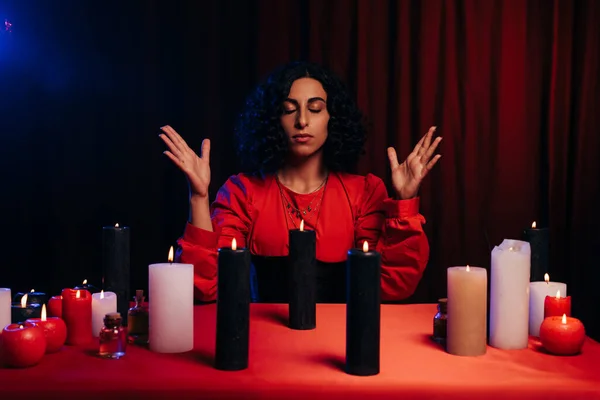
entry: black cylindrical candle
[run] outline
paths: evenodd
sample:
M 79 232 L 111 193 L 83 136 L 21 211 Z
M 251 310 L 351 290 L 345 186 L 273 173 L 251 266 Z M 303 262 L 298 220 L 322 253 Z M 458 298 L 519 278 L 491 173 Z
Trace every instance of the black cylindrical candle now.
M 530 243 L 531 254 L 530 275 L 530 281 L 544 281 L 544 276 L 549 270 L 549 232 L 548 228 L 537 228 L 535 221 L 530 228 L 524 229 L 524 240 Z
M 41 312 L 43 304 L 37 304 L 39 303 L 27 304 L 24 308 L 20 302 L 14 302 L 11 306 L 11 323 L 21 323 L 31 318 L 41 318 Z
M 86 280 L 85 278 L 81 285 L 78 285 L 73 288 L 75 290 L 86 290 L 91 293 L 97 293 L 101 292 L 101 289 L 99 289 L 95 286 L 87 282 L 87 278 Z
M 231 248 L 220 248 L 218 252 L 217 291 L 216 341 L 215 362 L 216 369 L 233 371 L 245 369 L 248 365 L 249 339 L 250 286 L 250 252 L 246 249 L 237 249 L 234 241 Z
M 114 226 L 103 227 L 102 246 L 103 277 L 104 281 L 103 290 L 116 293 L 117 298 L 117 311 L 122 315 L 122 324 L 126 326 L 130 299 L 130 230 L 128 226 L 121 227 L 117 224 Z
M 301 224 L 301 229 L 289 230 L 289 273 L 288 277 L 289 281 L 289 327 L 293 329 L 304 330 L 314 329 L 316 325 L 316 240 L 315 231 L 307 230 L 303 230 L 303 224 Z
M 353 375 L 365 376 L 378 374 L 380 367 L 380 315 L 381 293 L 381 255 L 375 251 L 368 251 L 366 244 L 362 250 L 352 249 L 348 252 L 347 265 L 346 352 L 346 372 Z
M 24 295 L 28 295 L 26 302 L 28 304 L 46 304 L 48 300 L 48 297 L 46 293 L 33 291 L 28 293 L 18 292 L 13 298 L 13 302 L 20 303 Z

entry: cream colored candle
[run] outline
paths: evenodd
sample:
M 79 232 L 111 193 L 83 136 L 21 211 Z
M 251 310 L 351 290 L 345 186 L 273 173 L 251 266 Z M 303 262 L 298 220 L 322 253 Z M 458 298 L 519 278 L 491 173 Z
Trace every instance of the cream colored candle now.
M 558 290 L 562 296 L 567 297 L 567 284 L 560 282 L 551 282 L 548 274 L 545 274 L 545 281 L 536 281 L 530 283 L 529 320 L 529 335 L 534 336 L 539 336 L 540 326 L 544 319 L 544 304 L 546 296 L 556 296 Z
M 117 295 L 113 292 L 106 292 L 102 291 L 99 293 L 92 293 L 92 333 L 94 337 L 98 337 L 101 329 L 104 323 L 105 314 L 117 312 Z
M 465 266 L 447 268 L 447 328 L 446 349 L 448 353 L 461 356 L 478 356 L 486 353 L 487 346 L 486 341 L 487 332 L 486 328 L 487 322 L 487 272 L 484 268 Z
M 151 351 L 162 353 L 178 353 L 193 350 L 193 280 L 193 264 L 171 263 L 150 264 L 149 269 L 149 346 Z M 169 254 L 169 261 L 173 261 L 173 248 Z
M 506 239 L 501 244 L 493 249 L 491 256 L 490 325 L 490 345 L 500 349 L 523 349 L 528 347 L 529 320 L 530 246 L 528 242 Z
M 0 288 L 0 331 L 7 325 L 11 324 L 11 306 L 12 302 L 11 295 L 11 290 L 8 288 Z

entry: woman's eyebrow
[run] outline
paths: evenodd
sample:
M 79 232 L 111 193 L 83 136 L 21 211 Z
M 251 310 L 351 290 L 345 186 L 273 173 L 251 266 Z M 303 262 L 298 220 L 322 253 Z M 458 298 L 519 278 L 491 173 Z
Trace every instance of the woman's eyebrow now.
M 325 99 L 324 99 L 321 97 L 313 97 L 308 100 L 308 103 L 312 103 L 317 101 L 321 101 L 326 103 Z M 297 106 L 299 105 L 298 101 L 294 99 L 290 98 L 286 98 L 284 101 L 284 102 L 288 102 L 293 104 Z

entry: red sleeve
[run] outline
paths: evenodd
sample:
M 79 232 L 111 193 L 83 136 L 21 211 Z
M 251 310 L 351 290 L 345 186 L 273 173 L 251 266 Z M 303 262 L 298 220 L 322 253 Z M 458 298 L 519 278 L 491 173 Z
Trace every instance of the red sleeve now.
M 419 212 L 419 197 L 407 200 L 394 200 L 388 198 L 386 188 L 381 179 L 370 174 L 365 177 L 365 189 L 363 197 L 359 205 L 355 232 L 356 248 L 362 248 L 364 240 L 368 241 L 370 248 L 375 248 L 381 253 L 382 261 L 382 300 L 402 300 L 413 294 L 426 266 L 429 256 L 429 244 L 422 227 L 425 222 L 424 218 Z
M 211 207 L 211 217 L 213 228 L 213 232 L 199 228 L 187 223 L 182 237 L 178 240 L 179 250 L 178 254 L 179 262 L 194 264 L 194 282 L 196 299 L 203 301 L 212 301 L 216 299 L 217 281 L 217 249 L 221 247 L 231 247 L 231 239 L 235 237 L 238 247 L 245 247 L 250 224 L 250 204 L 248 192 L 248 182 L 239 175 L 230 178 L 220 189 Z

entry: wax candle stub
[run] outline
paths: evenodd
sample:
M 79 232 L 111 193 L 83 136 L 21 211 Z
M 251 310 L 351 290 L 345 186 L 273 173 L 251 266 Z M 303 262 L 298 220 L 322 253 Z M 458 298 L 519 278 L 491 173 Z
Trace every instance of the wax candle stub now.
M 583 325 L 580 320 L 568 316 L 564 313 L 563 316 L 554 316 L 545 318 L 540 327 L 540 340 L 543 346 L 549 353 L 557 355 L 575 355 L 581 352 L 585 339 L 585 330 Z
M 539 336 L 539 330 L 545 316 L 546 301 L 546 297 L 555 295 L 558 290 L 566 295 L 567 285 L 561 282 L 551 282 L 548 274 L 546 273 L 544 277 L 544 281 L 531 282 L 529 286 L 530 293 L 529 310 L 529 334 L 536 337 Z M 553 315 L 562 315 L 562 313 L 558 314 L 555 311 Z M 570 310 L 568 314 L 570 316 Z

